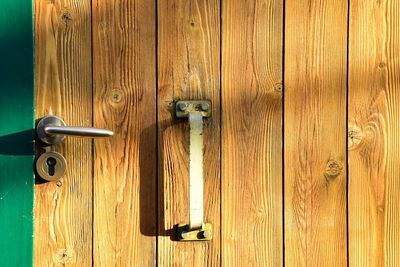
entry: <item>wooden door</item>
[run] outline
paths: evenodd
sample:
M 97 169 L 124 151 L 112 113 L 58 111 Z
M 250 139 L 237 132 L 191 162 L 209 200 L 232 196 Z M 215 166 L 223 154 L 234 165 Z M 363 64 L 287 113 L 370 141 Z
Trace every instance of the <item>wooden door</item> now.
M 34 0 L 34 10 L 27 0 L 0 0 L 0 46 L 3 50 L 0 81 L 0 266 L 69 266 L 396 266 L 400 264 L 399 160 L 400 68 L 399 54 L 400 6 L 397 0 L 325 0 L 317 1 L 293 0 Z M 212 104 L 212 116 L 204 120 L 204 199 L 205 221 L 212 224 L 212 240 L 191 242 L 176 240 L 176 224 L 189 222 L 189 122 L 175 117 L 175 107 L 178 100 L 209 100 Z M 33 150 L 34 120 L 46 115 L 57 115 L 70 125 L 105 128 L 114 131 L 114 137 L 105 139 L 68 138 L 51 149 L 64 155 L 68 164 L 66 175 L 56 182 L 44 182 L 37 177 L 33 186 Z M 32 78 L 33 34 L 35 43 L 35 86 Z

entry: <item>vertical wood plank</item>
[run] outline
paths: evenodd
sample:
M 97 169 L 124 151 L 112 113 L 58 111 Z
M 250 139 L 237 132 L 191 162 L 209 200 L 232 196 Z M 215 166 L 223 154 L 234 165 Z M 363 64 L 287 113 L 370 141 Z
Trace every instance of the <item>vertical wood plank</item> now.
M 399 253 L 400 249 L 400 233 L 399 229 L 400 215 L 400 205 L 398 199 L 400 192 L 400 174 L 399 159 L 400 144 L 399 140 L 400 128 L 400 111 L 399 107 L 400 99 L 400 62 L 399 58 L 400 36 L 400 3 L 394 0 L 376 1 L 369 1 L 351 0 L 350 11 L 349 77 L 349 117 L 348 121 L 349 171 L 349 256 L 350 266 L 396 266 L 400 265 Z
M 94 265 L 99 266 L 154 266 L 156 259 L 156 167 L 156 92 L 155 9 L 155 1 L 135 0 L 106 1 L 94 0 L 92 5 L 93 19 L 94 126 L 112 129 L 116 133 L 111 139 L 95 141 L 94 182 Z
M 1 53 L 0 66 L 0 203 L 0 266 L 31 266 L 33 258 L 33 212 L 32 214 L 34 195 L 34 173 L 32 168 L 34 161 L 34 113 L 33 38 L 33 19 L 32 0 L 15 0 L 13 1 L 0 1 L 0 49 Z
M 282 40 L 283 18 L 283 0 L 252 0 L 250 1 L 224 1 L 222 13 L 222 127 L 222 260 L 223 266 L 282 266 L 282 149 Z
M 346 66 L 347 44 L 347 1 L 325 0 L 321 1 L 295 0 L 286 0 L 285 53 L 285 88 L 284 111 L 285 117 L 284 136 L 285 144 L 284 148 L 285 198 L 284 202 L 285 228 L 285 263 L 289 266 L 347 266 L 346 215 Z
M 40 118 L 46 115 L 56 115 L 62 117 L 68 125 L 92 126 L 92 88 L 91 55 L 91 21 L 90 0 L 68 0 L 46 1 L 35 0 L 35 7 L 36 97 L 36 117 Z M 89 139 L 68 138 L 61 144 L 56 146 L 54 150 L 63 154 L 66 158 L 68 165 L 67 174 L 63 179 L 57 182 L 44 183 L 35 185 L 35 254 L 34 261 L 36 266 L 90 266 L 92 261 L 92 145 Z
M 158 69 L 159 78 L 158 85 L 158 117 L 159 129 L 158 133 L 159 153 L 159 190 L 158 194 L 159 212 L 158 262 L 160 266 L 218 266 L 220 262 L 220 162 L 219 158 L 220 150 L 219 78 L 220 38 L 220 4 L 218 0 L 205 1 L 191 0 L 159 0 L 158 5 L 158 56 L 159 60 Z M 213 114 L 210 119 L 205 120 L 204 135 L 204 174 L 205 178 L 204 197 L 205 220 L 213 225 L 213 240 L 209 242 L 180 242 L 174 241 L 174 225 L 181 223 L 189 223 L 189 129 L 187 120 L 176 120 L 174 114 L 174 101 L 186 99 L 208 99 L 212 101 Z

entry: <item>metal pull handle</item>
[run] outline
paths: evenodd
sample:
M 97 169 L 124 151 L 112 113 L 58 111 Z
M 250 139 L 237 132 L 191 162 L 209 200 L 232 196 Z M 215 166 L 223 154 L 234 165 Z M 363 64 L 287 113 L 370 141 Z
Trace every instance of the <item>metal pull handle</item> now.
M 54 145 L 60 142 L 67 136 L 75 136 L 96 138 L 101 137 L 108 137 L 113 136 L 113 132 L 109 130 L 105 129 L 83 127 L 67 126 L 64 121 L 60 118 L 56 116 L 46 116 L 39 121 L 36 128 L 38 138 L 44 143 L 50 145 Z
M 179 118 L 188 118 L 190 127 L 190 145 L 189 168 L 189 204 L 190 210 L 189 215 L 189 224 L 184 224 L 178 225 L 177 232 L 179 240 L 186 241 L 209 240 L 212 238 L 212 227 L 210 223 L 204 223 L 204 188 L 203 165 L 203 143 L 203 118 L 211 117 L 211 105 L 210 101 L 179 101 L 176 105 L 176 116 Z

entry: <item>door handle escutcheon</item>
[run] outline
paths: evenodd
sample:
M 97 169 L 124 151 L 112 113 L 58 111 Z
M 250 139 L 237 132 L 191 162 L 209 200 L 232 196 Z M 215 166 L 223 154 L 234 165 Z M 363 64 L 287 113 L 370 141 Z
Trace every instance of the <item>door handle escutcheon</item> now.
M 179 118 L 188 118 L 190 127 L 189 178 L 189 202 L 190 209 L 189 220 L 189 224 L 179 224 L 177 228 L 177 236 L 179 240 L 186 241 L 203 241 L 212 239 L 212 225 L 209 223 L 204 223 L 204 189 L 203 166 L 203 143 L 203 118 L 207 118 L 211 116 L 211 102 L 204 100 L 195 100 L 191 101 L 178 101 L 176 104 L 176 116 Z
M 75 136 L 96 138 L 101 137 L 108 137 L 113 136 L 113 132 L 109 130 L 96 128 L 84 127 L 67 126 L 64 121 L 60 118 L 56 116 L 44 116 L 38 123 L 36 128 L 36 132 L 39 139 L 44 143 L 48 145 L 54 145 L 60 142 L 67 136 Z

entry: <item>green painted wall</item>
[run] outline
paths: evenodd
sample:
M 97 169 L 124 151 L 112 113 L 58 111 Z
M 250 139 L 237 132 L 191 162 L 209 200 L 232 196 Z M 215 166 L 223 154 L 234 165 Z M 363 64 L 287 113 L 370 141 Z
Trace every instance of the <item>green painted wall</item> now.
M 32 266 L 33 250 L 33 201 L 34 179 L 33 167 L 34 161 L 34 79 L 33 69 L 34 65 L 33 44 L 33 21 L 32 0 L 0 0 L 0 135 L 0 266 L 21 266 L 25 267 Z

